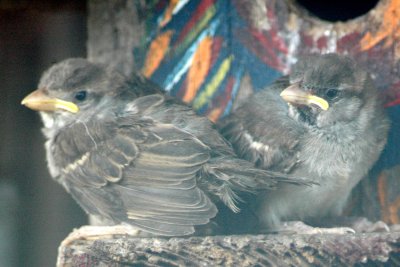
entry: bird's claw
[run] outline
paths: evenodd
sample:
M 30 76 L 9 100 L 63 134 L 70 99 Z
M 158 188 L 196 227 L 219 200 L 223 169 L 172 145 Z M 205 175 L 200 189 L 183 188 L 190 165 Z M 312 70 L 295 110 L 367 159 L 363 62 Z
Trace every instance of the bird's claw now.
M 355 234 L 356 232 L 355 230 L 349 227 L 340 227 L 326 228 L 314 227 L 307 225 L 300 221 L 292 221 L 290 222 L 284 222 L 277 230 L 278 233 L 299 234 L 311 235 L 316 234 L 336 234 L 340 235 L 347 234 Z
M 382 232 L 390 232 L 390 228 L 389 227 L 386 223 L 382 221 L 372 222 L 365 218 L 358 218 L 352 223 L 351 227 L 355 229 L 357 233 L 363 233 Z

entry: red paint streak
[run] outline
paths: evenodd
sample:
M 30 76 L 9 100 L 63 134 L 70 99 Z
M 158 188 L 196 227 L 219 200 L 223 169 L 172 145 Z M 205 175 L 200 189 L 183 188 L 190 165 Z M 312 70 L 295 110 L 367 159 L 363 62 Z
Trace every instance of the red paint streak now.
M 182 100 L 187 88 L 187 80 L 186 78 L 187 74 L 186 72 L 184 79 L 184 80 L 181 85 L 178 91 L 177 92 L 175 97 L 176 97 Z
M 275 3 L 272 3 L 269 7 L 267 3 L 265 4 L 267 8 L 267 13 L 266 15 L 271 25 L 271 29 L 264 35 L 270 37 L 271 41 L 271 42 L 277 50 L 286 54 L 288 53 L 288 49 L 285 42 L 284 41 L 279 35 L 279 31 L 278 27 L 276 14 L 275 9 Z
M 192 14 L 192 15 L 191 19 L 190 19 L 182 30 L 178 38 L 177 43 L 183 42 L 182 41 L 190 31 L 202 17 L 208 8 L 214 4 L 214 1 L 212 0 L 203 0 Z
M 224 108 L 225 108 L 229 101 L 231 97 L 232 92 L 234 84 L 235 84 L 235 77 L 231 76 L 230 78 L 229 76 L 227 83 L 225 87 L 223 99 L 222 103 Z M 219 103 L 221 103 L 220 101 Z
M 288 49 L 283 39 L 278 35 L 278 31 L 277 31 L 276 27 L 272 27 L 274 28 L 270 30 L 267 35 L 271 38 L 271 41 L 275 47 L 276 47 L 278 51 L 282 52 L 285 54 L 289 53 L 288 52 Z
M 248 25 L 244 28 L 240 29 L 235 29 L 234 35 L 244 46 L 254 53 L 256 57 L 262 61 L 267 65 L 279 71 L 285 70 L 285 66 L 280 57 L 284 58 L 288 53 L 288 48 L 284 38 L 279 35 L 280 29 L 278 11 L 274 10 L 276 5 L 275 1 L 265 1 L 266 9 L 265 17 L 269 20 L 270 30 L 259 30 Z M 233 2 L 236 6 L 236 8 L 239 13 L 247 22 L 251 22 L 253 18 L 251 16 L 252 12 L 248 7 L 247 1 L 234 0 Z
M 212 53 L 210 65 L 212 67 L 210 67 L 211 69 L 214 65 L 219 55 L 222 45 L 223 39 L 220 37 L 214 37 L 212 47 L 211 46 Z
M 168 6 L 169 1 L 167 0 L 162 0 L 158 1 L 155 5 L 155 7 L 154 5 L 156 11 L 160 11 L 164 9 L 167 5 Z
M 280 71 L 283 71 L 284 65 L 279 58 L 278 55 L 286 51 L 281 49 L 280 45 L 275 42 L 271 40 L 261 32 L 252 28 L 250 31 L 250 36 L 248 31 L 244 30 L 239 31 L 235 33 L 236 35 L 242 42 L 248 48 L 262 61 L 269 66 Z
M 312 47 L 314 46 L 314 42 L 312 37 L 308 35 L 303 32 L 301 34 L 301 44 L 304 44 L 302 45 L 308 47 Z
M 385 101 L 386 99 L 384 106 L 386 108 L 398 105 L 400 104 L 400 82 L 396 82 L 387 90 L 385 92 Z
M 318 38 L 317 43 L 316 41 L 318 49 L 321 50 L 327 48 L 327 41 L 328 41 L 326 36 L 320 36 L 322 37 Z
M 400 98 L 398 99 L 397 99 L 393 101 L 387 103 L 383 106 L 386 108 L 398 105 L 400 104 Z
M 337 41 L 337 51 L 338 53 L 342 53 L 346 51 L 354 51 L 357 49 L 358 49 L 360 38 L 361 40 L 361 34 L 358 32 L 354 32 L 344 36 L 338 40 Z
M 276 18 L 274 10 L 274 6 L 272 5 L 269 7 L 267 7 L 267 11 L 266 13 L 268 14 L 266 14 L 268 18 L 270 21 L 274 20 L 275 22 Z

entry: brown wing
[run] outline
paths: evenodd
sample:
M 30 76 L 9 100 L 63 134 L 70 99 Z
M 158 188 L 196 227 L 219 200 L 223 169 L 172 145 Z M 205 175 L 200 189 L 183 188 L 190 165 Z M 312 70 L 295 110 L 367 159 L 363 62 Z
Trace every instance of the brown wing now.
M 233 146 L 236 152 L 239 156 L 255 163 L 258 167 L 279 172 L 288 173 L 298 163 L 297 160 L 296 148 L 298 144 L 298 139 L 303 133 L 303 128 L 292 124 L 297 122 L 287 119 L 288 108 L 286 103 L 279 97 L 279 92 L 288 85 L 287 77 L 283 77 L 274 84 L 253 96 L 233 113 L 220 121 L 218 125 L 221 133 Z
M 194 232 L 194 226 L 206 223 L 217 214 L 217 208 L 197 185 L 197 176 L 200 169 L 210 159 L 210 149 L 192 135 L 169 124 L 158 123 L 147 118 L 135 117 L 135 111 L 140 107 L 151 108 L 159 104 L 161 100 L 160 96 L 148 96 L 139 98 L 132 103 L 131 112 L 127 117 L 119 117 L 115 123 L 101 123 L 96 126 L 86 125 L 87 132 L 98 132 L 91 135 L 94 143 L 89 150 L 63 168 L 64 183 L 74 197 L 88 213 L 112 219 L 117 222 L 127 222 L 139 228 L 154 234 L 171 236 L 189 234 Z M 109 135 L 98 134 L 99 131 L 109 132 Z M 105 128 L 115 128 L 116 130 L 102 129 Z

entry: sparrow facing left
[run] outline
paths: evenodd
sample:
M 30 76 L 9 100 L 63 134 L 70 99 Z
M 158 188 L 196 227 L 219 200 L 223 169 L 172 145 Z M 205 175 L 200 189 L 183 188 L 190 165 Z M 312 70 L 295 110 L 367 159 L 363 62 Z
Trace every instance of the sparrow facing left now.
M 324 217 L 332 217 L 340 215 L 353 187 L 365 176 L 378 158 L 386 142 L 389 123 L 377 90 L 367 72 L 362 69 L 350 58 L 334 54 L 310 55 L 299 60 L 292 68 L 290 75 L 282 77 L 269 87 L 251 96 L 235 111 L 219 122 L 220 132 L 233 146 L 238 155 L 254 163 L 259 168 L 286 173 L 306 178 L 320 185 L 319 186 L 296 188 L 286 184 L 270 194 L 260 195 L 256 209 L 261 222 L 261 227 L 278 228 L 283 220 L 300 220 L 314 224 Z
M 40 112 L 44 125 L 43 131 L 47 140 L 45 145 L 49 170 L 51 174 L 73 197 L 87 213 L 119 223 L 127 223 L 152 234 L 170 236 L 193 234 L 195 226 L 206 224 L 218 213 L 216 203 L 223 203 L 234 212 L 239 212 L 238 203 L 242 194 L 253 193 L 257 191 L 273 189 L 278 182 L 303 183 L 268 171 L 257 169 L 249 162 L 237 158 L 231 147 L 206 118 L 196 115 L 190 108 L 171 98 L 164 95 L 158 87 L 139 76 L 129 79 L 114 70 L 80 59 L 68 59 L 55 65 L 43 74 L 39 84 L 39 89 L 30 94 L 22 101 L 23 105 Z

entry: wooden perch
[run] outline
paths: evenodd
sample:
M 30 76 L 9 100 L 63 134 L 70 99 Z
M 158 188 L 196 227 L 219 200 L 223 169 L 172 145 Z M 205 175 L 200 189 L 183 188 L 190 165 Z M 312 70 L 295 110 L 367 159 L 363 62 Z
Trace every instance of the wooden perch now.
M 400 232 L 380 233 L 333 235 L 320 234 L 312 235 L 254 235 L 232 236 L 218 236 L 175 238 L 142 238 L 125 235 L 109 235 L 94 240 L 92 235 L 88 239 L 83 235 L 79 238 L 60 246 L 59 250 L 58 267 L 65 266 L 168 266 L 352 266 L 356 265 L 379 266 L 400 266 Z M 112 232 L 114 227 L 106 227 Z

